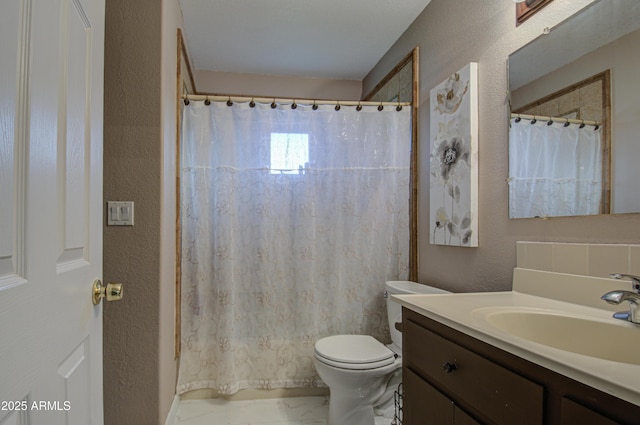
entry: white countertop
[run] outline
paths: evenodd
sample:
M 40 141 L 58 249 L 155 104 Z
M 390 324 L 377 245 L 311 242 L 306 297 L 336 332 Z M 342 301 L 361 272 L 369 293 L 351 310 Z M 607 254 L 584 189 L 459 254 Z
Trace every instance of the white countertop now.
M 613 319 L 611 311 L 604 308 L 597 308 L 520 292 L 508 292 L 417 295 L 392 295 L 392 299 L 403 306 L 461 332 L 518 356 L 634 404 L 640 405 L 640 365 L 616 362 L 569 352 L 533 342 L 507 333 L 491 325 L 477 310 L 483 308 L 532 309 L 566 313 L 572 315 L 587 316 L 592 320 L 601 320 L 621 326 L 636 327 L 640 339 L 640 325 Z M 622 304 L 618 310 L 623 310 L 628 307 Z M 594 344 L 607 342 L 594 341 Z

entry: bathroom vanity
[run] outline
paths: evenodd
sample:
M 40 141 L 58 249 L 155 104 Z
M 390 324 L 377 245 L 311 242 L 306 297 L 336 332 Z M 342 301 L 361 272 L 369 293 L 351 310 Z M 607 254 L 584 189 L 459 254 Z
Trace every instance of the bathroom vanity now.
M 640 326 L 611 318 L 611 310 L 598 298 L 606 291 L 623 288 L 628 282 L 519 270 L 513 292 L 437 295 L 426 296 L 420 295 L 399 296 L 395 299 L 403 306 L 403 372 L 404 392 L 403 425 L 449 424 L 560 425 L 586 424 L 593 425 L 640 424 L 640 352 L 634 338 L 640 340 Z

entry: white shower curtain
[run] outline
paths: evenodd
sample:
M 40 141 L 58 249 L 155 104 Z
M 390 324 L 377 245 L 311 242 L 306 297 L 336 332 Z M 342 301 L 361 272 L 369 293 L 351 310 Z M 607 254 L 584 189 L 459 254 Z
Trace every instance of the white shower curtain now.
M 407 279 L 409 254 L 410 108 L 378 111 L 376 107 L 343 107 L 337 112 L 333 106 L 278 106 L 260 105 L 192 102 L 184 108 L 182 162 L 182 350 L 177 393 L 209 387 L 227 395 L 246 388 L 312 387 L 320 385 L 313 363 L 313 346 L 317 339 L 334 334 L 367 334 L 388 341 L 385 305 L 382 295 L 385 280 Z
M 590 125 L 581 128 L 577 123 L 565 127 L 563 122 L 549 125 L 544 121 L 538 121 L 534 124 L 524 119 L 517 123 L 514 117 L 511 121 L 509 140 L 509 208 L 511 218 L 585 215 L 600 213 L 602 193 L 602 160 L 601 131 Z

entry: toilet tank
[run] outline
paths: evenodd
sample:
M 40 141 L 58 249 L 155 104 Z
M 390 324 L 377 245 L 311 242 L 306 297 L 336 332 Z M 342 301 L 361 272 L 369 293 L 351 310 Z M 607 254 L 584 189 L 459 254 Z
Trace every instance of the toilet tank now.
M 402 309 L 401 305 L 391 300 L 390 295 L 411 294 L 443 294 L 451 292 L 442 289 L 409 281 L 387 281 L 385 284 L 385 294 L 389 325 L 392 342 L 392 346 L 390 348 L 398 354 L 401 354 L 402 340 L 402 333 L 395 329 L 395 322 L 402 322 Z

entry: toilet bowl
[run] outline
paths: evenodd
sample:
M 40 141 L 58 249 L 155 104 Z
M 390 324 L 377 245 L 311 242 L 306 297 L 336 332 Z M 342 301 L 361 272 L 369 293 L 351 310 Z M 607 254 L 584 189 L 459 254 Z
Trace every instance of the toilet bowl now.
M 384 294 L 387 301 L 387 310 L 392 343 L 386 346 L 369 335 L 338 335 L 326 337 L 317 341 L 314 348 L 314 362 L 318 375 L 329 388 L 330 392 L 328 425 L 375 425 L 374 405 L 393 400 L 388 395 L 400 381 L 401 367 L 401 333 L 395 329 L 395 323 L 401 321 L 401 306 L 390 299 L 389 294 L 414 294 L 419 293 L 428 294 L 447 293 L 447 291 L 413 282 L 403 281 L 387 281 Z

